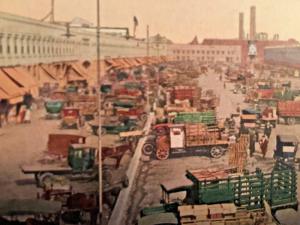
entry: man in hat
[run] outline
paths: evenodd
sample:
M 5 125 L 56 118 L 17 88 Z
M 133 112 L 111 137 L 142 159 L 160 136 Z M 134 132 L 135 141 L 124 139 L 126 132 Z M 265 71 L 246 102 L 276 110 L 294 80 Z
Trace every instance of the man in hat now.
M 271 126 L 270 122 L 266 122 L 268 123 L 265 125 L 264 133 L 269 139 L 272 131 L 272 124 Z
M 255 151 L 255 144 L 257 139 L 255 131 L 251 129 L 249 133 L 250 138 L 249 143 L 250 157 L 253 157 L 253 155 Z
M 269 142 L 267 137 L 265 136 L 267 135 L 263 135 L 261 140 L 259 142 L 263 157 L 264 159 L 267 152 L 268 146 L 268 142 Z

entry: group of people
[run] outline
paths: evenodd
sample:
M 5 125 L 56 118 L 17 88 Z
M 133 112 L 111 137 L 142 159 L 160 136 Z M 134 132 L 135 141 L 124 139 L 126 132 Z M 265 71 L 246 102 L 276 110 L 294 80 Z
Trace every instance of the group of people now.
M 15 106 L 16 108 L 16 114 L 15 114 L 17 122 L 20 123 L 30 123 L 31 121 L 31 110 L 33 101 L 33 97 L 30 92 L 26 92 L 23 97 L 23 101 L 16 104 Z M 9 123 L 9 115 L 14 106 L 14 105 L 11 105 L 8 100 L 1 100 L 0 103 L 0 126 L 1 128 L 4 122 L 7 124 Z
M 268 148 L 269 139 L 271 135 L 272 129 L 272 125 L 268 122 L 267 122 L 264 129 L 264 133 L 259 141 L 258 140 L 258 133 L 253 130 L 250 130 L 249 133 L 250 138 L 249 143 L 250 157 L 253 157 L 253 155 L 255 151 L 255 143 L 258 141 L 261 151 L 263 158 L 265 158 Z

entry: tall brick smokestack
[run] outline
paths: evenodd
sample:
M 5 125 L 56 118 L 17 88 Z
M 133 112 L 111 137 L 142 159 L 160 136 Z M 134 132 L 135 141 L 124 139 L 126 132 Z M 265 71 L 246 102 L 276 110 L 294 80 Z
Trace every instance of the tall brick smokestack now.
M 255 40 L 256 32 L 256 8 L 255 6 L 251 6 L 250 11 L 250 40 Z
M 243 13 L 239 13 L 239 40 L 243 40 L 244 38 L 244 15 Z

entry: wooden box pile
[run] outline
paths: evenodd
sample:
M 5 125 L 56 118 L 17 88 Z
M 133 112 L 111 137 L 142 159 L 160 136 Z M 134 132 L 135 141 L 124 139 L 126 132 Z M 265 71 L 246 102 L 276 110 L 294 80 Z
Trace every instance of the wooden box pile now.
M 214 111 L 206 111 L 204 112 L 186 112 L 178 113 L 174 120 L 174 123 L 189 123 L 193 124 L 198 123 L 203 123 L 207 125 L 216 124 L 216 116 Z
M 173 90 L 172 95 L 173 100 L 177 99 L 178 100 L 184 100 L 186 99 L 193 100 L 193 99 L 196 94 L 196 87 L 188 86 L 175 86 Z
M 197 124 L 186 124 L 185 128 L 186 130 L 186 145 L 189 146 L 198 146 L 208 144 L 216 144 L 218 139 L 219 139 L 219 132 L 218 130 L 214 130 L 210 131 L 205 124 L 199 123 Z
M 231 166 L 236 167 L 238 172 L 242 172 L 246 165 L 247 155 L 247 151 L 249 140 L 249 135 L 241 135 L 237 143 L 230 144 L 229 147 L 229 166 Z
M 225 203 L 227 204 L 197 205 L 184 205 L 178 207 L 180 222 L 183 225 L 252 225 L 258 222 L 262 222 L 259 224 L 272 224 L 272 219 L 268 217 L 264 210 L 249 211 L 242 208 L 238 208 L 232 203 Z

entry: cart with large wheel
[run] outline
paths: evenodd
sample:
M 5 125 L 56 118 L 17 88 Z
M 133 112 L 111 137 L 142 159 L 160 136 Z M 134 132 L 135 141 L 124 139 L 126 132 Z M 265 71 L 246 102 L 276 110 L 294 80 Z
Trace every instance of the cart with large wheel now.
M 213 158 L 218 158 L 225 154 L 227 150 L 228 144 L 228 140 L 222 140 L 220 132 L 218 128 L 208 128 L 204 123 L 200 123 L 196 124 L 166 124 L 164 127 L 161 123 L 160 126 L 155 128 L 156 132 L 155 137 L 150 140 L 145 142 L 142 150 L 145 155 L 151 156 L 155 156 L 157 159 L 162 160 L 168 159 L 170 157 L 189 156 L 202 155 L 206 155 Z

